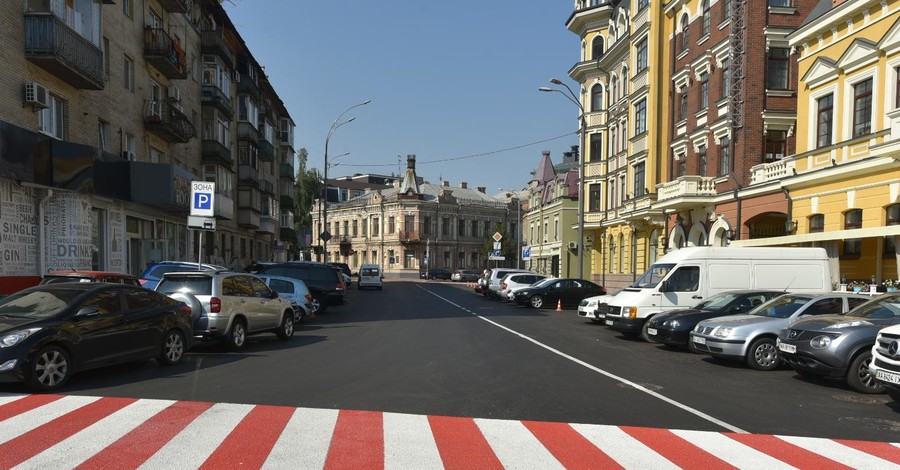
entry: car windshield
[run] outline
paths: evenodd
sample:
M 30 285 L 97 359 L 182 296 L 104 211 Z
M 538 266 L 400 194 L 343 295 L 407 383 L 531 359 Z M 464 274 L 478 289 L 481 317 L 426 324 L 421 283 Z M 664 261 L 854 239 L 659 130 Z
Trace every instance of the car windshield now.
M 211 295 L 211 291 L 212 285 L 211 278 L 204 276 L 179 276 L 177 277 L 164 277 L 157 288 L 158 292 L 166 294 L 177 293 L 189 293 L 195 295 Z
M 701 302 L 694 306 L 694 309 L 718 310 L 723 308 L 741 295 L 739 294 L 726 292 L 717 294 Z
M 871 302 L 864 304 L 850 312 L 847 316 L 852 317 L 877 319 L 900 318 L 900 297 L 892 296 L 892 297 Z
M 80 290 L 54 289 L 52 290 L 40 290 L 28 292 L 22 292 L 8 296 L 0 301 L 0 317 L 16 317 L 40 319 L 51 317 L 59 313 L 84 292 Z
M 749 313 L 751 315 L 775 318 L 788 318 L 810 301 L 810 297 L 805 296 L 783 295 L 761 305 Z
M 629 287 L 636 288 L 653 288 L 657 286 L 675 265 L 676 264 L 654 264 L 636 281 Z

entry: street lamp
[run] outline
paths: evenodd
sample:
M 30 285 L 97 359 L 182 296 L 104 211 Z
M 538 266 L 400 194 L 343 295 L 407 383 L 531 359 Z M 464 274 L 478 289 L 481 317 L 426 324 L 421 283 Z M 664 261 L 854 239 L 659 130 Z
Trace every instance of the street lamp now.
M 577 106 L 580 112 L 580 152 L 579 192 L 578 229 L 577 260 L 578 258 L 578 273 L 579 277 L 585 276 L 583 268 L 584 262 L 583 252 L 584 238 L 584 221 L 585 219 L 584 208 L 586 200 L 584 188 L 585 170 L 585 142 L 586 124 L 584 108 L 577 96 L 568 85 L 556 78 L 552 78 L 549 80 L 552 84 L 561 85 L 568 91 L 568 94 L 556 88 L 544 87 L 540 87 L 538 91 L 545 92 L 557 92 L 563 95 Z
M 324 181 L 324 190 L 323 218 L 322 231 L 319 238 L 323 240 L 323 261 L 327 262 L 328 256 L 327 247 L 327 243 L 330 236 L 324 236 L 327 232 L 328 221 L 327 216 L 327 210 L 328 204 L 327 197 L 328 193 L 327 186 L 327 180 L 329 164 L 328 161 L 328 147 L 329 141 L 333 133 L 341 126 L 349 123 L 355 120 L 355 116 L 345 121 L 340 120 L 349 111 L 357 107 L 369 104 L 372 100 L 365 100 L 364 102 L 351 106 L 341 113 L 334 121 L 326 137 L 324 153 L 324 173 L 323 177 Z
M 510 198 L 515 198 L 517 206 L 517 219 L 516 232 L 515 234 L 517 243 L 516 268 L 521 269 L 521 260 L 522 256 L 521 247 L 521 234 L 523 230 L 521 216 L 521 201 L 519 197 L 518 192 L 509 190 L 502 188 L 498 188 L 499 190 L 504 191 L 511 195 Z

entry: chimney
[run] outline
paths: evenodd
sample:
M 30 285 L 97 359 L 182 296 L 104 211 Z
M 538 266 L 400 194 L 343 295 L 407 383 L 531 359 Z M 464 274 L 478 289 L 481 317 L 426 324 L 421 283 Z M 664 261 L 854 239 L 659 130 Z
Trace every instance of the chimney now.
M 486 193 L 486 187 L 477 187 L 477 191 L 481 193 Z
M 467 189 L 467 182 L 460 182 L 459 187 L 462 189 Z
M 442 187 L 449 187 L 450 185 L 449 181 L 443 180 L 442 183 Z

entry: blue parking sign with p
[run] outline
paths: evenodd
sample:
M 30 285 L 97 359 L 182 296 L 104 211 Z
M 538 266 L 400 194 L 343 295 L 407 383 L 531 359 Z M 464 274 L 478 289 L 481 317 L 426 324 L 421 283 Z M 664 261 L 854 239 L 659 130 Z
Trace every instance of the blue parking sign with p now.
M 196 193 L 194 201 L 194 207 L 203 210 L 207 210 L 211 209 L 211 203 L 212 201 L 210 193 Z
M 191 188 L 191 206 L 190 215 L 194 216 L 209 217 L 214 217 L 214 203 L 215 183 L 202 181 L 193 181 Z

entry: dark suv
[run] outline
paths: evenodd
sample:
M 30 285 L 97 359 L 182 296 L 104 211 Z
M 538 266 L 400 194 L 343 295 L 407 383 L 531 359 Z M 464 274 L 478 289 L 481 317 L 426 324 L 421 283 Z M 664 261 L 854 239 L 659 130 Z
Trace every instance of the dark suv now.
M 345 301 L 346 287 L 340 271 L 327 264 L 315 262 L 287 262 L 265 266 L 256 274 L 282 276 L 302 280 L 307 286 L 311 295 L 314 308 L 317 313 L 323 313 L 331 305 L 342 305 Z
M 452 275 L 452 274 L 449 270 L 441 268 L 433 268 L 426 271 L 424 270 L 420 272 L 420 278 L 425 279 L 437 279 L 450 280 Z

